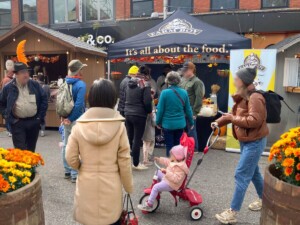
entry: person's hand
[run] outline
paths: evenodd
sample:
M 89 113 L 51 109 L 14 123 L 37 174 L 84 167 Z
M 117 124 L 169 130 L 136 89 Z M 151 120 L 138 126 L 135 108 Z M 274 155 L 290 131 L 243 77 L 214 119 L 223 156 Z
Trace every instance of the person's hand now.
M 162 168 L 160 169 L 163 174 L 166 174 L 166 169 L 164 168 Z
M 163 128 L 159 125 L 155 126 L 160 130 Z
M 216 122 L 212 122 L 211 124 L 211 128 L 214 130 L 217 126 L 218 128 L 218 123 Z
M 154 159 L 157 163 L 159 161 L 159 157 L 154 157 Z
M 193 119 L 196 120 L 197 116 L 193 116 Z
M 232 122 L 233 118 L 233 115 L 230 113 L 224 113 L 222 116 L 223 118 Z
M 72 122 L 68 119 L 64 119 L 63 122 L 64 125 L 70 125 L 71 123 Z

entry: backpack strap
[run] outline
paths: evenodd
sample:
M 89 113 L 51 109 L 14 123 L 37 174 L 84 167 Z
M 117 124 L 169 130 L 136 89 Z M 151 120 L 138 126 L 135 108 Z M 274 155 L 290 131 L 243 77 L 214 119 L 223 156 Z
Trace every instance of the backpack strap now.
M 287 107 L 291 112 L 295 113 L 295 111 L 287 104 L 282 96 L 275 92 L 270 90 L 267 91 L 267 92 L 275 94 L 279 97 L 280 101 L 282 101 Z M 251 94 L 255 92 L 258 93 L 262 94 L 264 97 L 265 91 L 259 90 L 255 90 L 255 91 L 251 93 Z
M 182 104 L 183 107 L 185 107 L 185 102 L 184 101 L 179 94 L 174 88 L 170 88 L 176 95 L 179 99 Z

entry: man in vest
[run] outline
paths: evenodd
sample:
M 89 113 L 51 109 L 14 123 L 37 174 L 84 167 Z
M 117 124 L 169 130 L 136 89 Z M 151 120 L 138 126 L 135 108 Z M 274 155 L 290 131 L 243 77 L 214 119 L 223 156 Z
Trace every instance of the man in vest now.
M 48 100 L 45 92 L 37 82 L 30 79 L 28 68 L 24 63 L 15 63 L 14 68 L 15 78 L 4 87 L 0 95 L 0 111 L 6 115 L 7 122 L 11 125 L 12 138 L 14 147 L 23 150 L 35 151 L 39 133 L 40 125 L 43 121 L 45 117 L 48 105 Z

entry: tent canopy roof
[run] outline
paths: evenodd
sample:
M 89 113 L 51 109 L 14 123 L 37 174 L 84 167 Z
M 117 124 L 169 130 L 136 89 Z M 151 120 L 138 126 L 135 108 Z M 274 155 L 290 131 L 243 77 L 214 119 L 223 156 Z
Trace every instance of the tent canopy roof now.
M 251 48 L 251 40 L 235 33 L 206 23 L 180 10 L 178 10 L 165 20 L 151 29 L 122 41 L 116 43 L 109 46 L 108 55 L 110 59 L 117 58 L 138 57 L 160 55 L 198 54 L 207 53 L 229 54 L 229 50 L 234 49 L 240 49 Z M 165 52 L 166 48 L 170 48 Z

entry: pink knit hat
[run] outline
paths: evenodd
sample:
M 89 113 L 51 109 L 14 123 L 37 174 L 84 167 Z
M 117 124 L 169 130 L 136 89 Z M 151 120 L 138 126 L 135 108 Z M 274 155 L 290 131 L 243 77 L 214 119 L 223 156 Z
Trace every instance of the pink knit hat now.
M 187 148 L 181 145 L 176 145 L 178 146 L 174 146 L 171 150 L 170 153 L 175 157 L 177 161 L 181 161 L 185 159 L 187 151 Z

